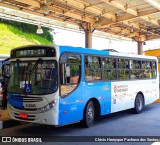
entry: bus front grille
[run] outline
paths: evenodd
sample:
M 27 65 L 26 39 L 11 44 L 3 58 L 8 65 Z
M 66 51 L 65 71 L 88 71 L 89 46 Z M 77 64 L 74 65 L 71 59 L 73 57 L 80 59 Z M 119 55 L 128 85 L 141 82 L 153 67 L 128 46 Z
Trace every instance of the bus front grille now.
M 20 108 L 15 106 L 12 106 L 16 109 L 28 111 L 37 111 L 37 108 L 23 108 L 25 107 Z
M 42 98 L 38 97 L 22 96 L 11 95 L 10 98 L 11 99 L 15 101 L 22 102 L 39 102 L 43 100 Z

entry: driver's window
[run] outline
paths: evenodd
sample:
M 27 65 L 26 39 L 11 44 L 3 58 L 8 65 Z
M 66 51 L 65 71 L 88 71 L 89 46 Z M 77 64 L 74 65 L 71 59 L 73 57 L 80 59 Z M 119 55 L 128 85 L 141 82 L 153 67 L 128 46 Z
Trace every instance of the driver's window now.
M 10 66 L 9 61 L 4 61 L 2 65 L 1 64 L 2 69 L 1 67 L 1 72 L 0 77 L 2 74 L 3 77 L 1 78 L 6 77 L 4 78 L 9 78 L 10 76 Z
M 60 80 L 61 84 L 60 93 L 62 97 L 64 97 L 68 95 L 70 93 L 75 90 L 78 85 L 80 81 L 81 75 L 81 56 L 79 54 L 71 53 L 65 53 L 61 56 L 60 61 Z

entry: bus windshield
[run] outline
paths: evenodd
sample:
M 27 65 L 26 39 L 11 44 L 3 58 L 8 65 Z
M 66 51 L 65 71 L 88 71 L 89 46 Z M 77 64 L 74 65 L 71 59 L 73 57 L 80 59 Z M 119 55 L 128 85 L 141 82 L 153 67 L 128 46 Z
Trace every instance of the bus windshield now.
M 57 63 L 55 60 L 45 60 L 27 61 L 20 61 L 18 60 L 14 62 L 11 62 L 10 66 L 11 76 L 8 88 L 8 91 L 11 93 L 16 93 L 21 94 L 28 93 L 24 91 L 27 84 L 28 86 L 29 84 L 30 88 L 29 94 L 39 95 L 40 94 L 48 94 L 53 93 L 57 90 L 58 86 L 58 82 Z

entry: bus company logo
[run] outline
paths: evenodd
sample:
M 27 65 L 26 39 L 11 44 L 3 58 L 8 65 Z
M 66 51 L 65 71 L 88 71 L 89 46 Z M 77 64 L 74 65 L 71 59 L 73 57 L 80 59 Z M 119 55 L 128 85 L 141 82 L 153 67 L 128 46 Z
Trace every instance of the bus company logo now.
M 122 85 L 118 86 L 114 85 L 114 93 L 127 92 L 128 90 L 128 85 Z
M 11 137 L 2 137 L 2 142 L 11 142 Z
M 118 86 L 114 85 L 114 93 L 118 92 L 117 91 L 117 87 Z

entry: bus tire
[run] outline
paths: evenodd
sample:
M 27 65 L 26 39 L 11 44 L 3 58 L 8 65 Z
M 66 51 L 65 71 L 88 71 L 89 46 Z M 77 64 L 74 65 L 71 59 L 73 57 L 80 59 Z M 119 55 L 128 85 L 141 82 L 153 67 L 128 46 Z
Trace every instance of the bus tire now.
M 141 113 L 143 110 L 144 104 L 144 100 L 142 95 L 140 94 L 139 93 L 136 97 L 135 102 L 134 112 L 137 114 Z
M 85 127 L 89 127 L 93 125 L 95 116 L 94 103 L 91 101 L 89 101 L 86 106 L 85 108 L 83 120 L 83 126 Z

